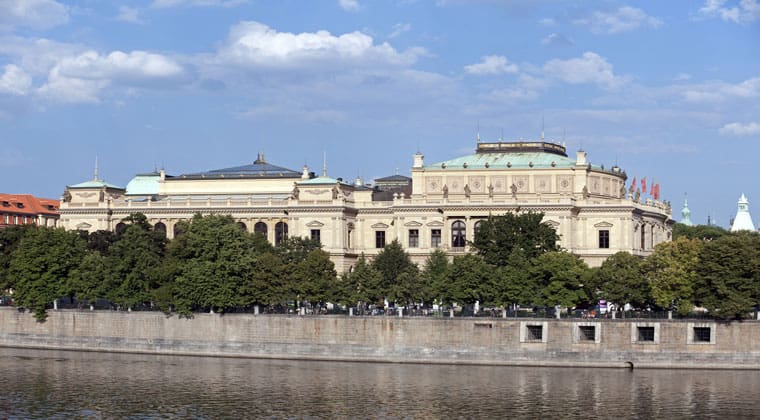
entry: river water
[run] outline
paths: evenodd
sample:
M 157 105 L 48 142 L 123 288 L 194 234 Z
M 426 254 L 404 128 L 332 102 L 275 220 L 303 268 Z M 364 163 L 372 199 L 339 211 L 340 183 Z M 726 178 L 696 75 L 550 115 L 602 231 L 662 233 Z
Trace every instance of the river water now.
M 228 419 L 251 418 L 326 418 L 590 418 L 752 418 L 760 415 L 760 371 L 713 371 L 490 367 L 291 361 L 142 355 L 10 349 L 0 347 L 0 418 L 132 418 L 223 418 Z

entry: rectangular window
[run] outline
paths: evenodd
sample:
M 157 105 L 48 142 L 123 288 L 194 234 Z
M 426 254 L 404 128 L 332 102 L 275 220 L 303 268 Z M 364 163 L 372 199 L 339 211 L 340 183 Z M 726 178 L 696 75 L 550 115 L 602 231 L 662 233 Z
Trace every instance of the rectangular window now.
M 606 249 L 610 247 L 609 244 L 609 230 L 600 230 L 599 232 L 599 236 L 598 240 L 599 244 L 599 248 L 603 248 Z
M 376 231 L 376 248 L 384 248 L 386 244 L 385 241 L 385 231 Z
M 321 231 L 318 229 L 311 229 L 311 239 L 321 244 Z
M 655 342 L 655 327 L 649 326 L 638 326 L 637 329 L 637 342 Z
M 693 327 L 693 342 L 698 343 L 711 343 L 711 327 Z
M 543 339 L 543 326 L 539 325 L 528 325 L 526 328 L 526 341 L 536 341 L 541 342 Z
M 411 229 L 410 231 L 409 229 L 409 239 L 408 237 L 409 243 L 409 248 L 415 248 L 419 247 L 419 230 L 415 229 Z
M 581 325 L 583 326 L 579 326 L 579 341 L 592 341 L 592 342 L 596 340 L 596 326 Z
M 641 229 L 641 250 L 644 250 L 645 248 L 645 232 L 644 227 L 642 224 Z
M 442 234 L 440 229 L 432 229 L 431 232 L 431 246 L 432 248 L 436 248 L 440 247 L 441 243 Z
M 17 225 L 18 223 L 18 216 L 14 215 L 13 218 L 13 224 Z

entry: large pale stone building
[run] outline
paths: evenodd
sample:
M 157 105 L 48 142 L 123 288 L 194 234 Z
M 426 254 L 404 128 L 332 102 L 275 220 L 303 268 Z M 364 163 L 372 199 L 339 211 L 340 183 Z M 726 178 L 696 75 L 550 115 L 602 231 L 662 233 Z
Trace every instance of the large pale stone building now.
M 340 271 L 349 270 L 360 255 L 373 256 L 394 239 L 402 244 L 415 261 L 422 262 L 437 247 L 453 255 L 465 253 L 480 223 L 490 215 L 529 211 L 544 212 L 544 221 L 558 230 L 561 247 L 578 255 L 594 267 L 619 250 L 642 256 L 650 254 L 656 244 L 670 239 L 672 223 L 670 203 L 640 198 L 639 191 L 625 190 L 626 174 L 617 166 L 607 169 L 590 163 L 585 152 L 579 151 L 574 158 L 568 157 L 564 146 L 541 141 L 478 143 L 475 153 L 428 165 L 420 152 L 414 155 L 410 178 L 399 175 L 379 179 L 373 189 L 358 181 L 351 183 L 327 176 L 326 170 L 318 177 L 306 167 L 299 172 L 271 164 L 261 155 L 250 165 L 176 176 L 168 176 L 162 171 L 138 175 L 123 189 L 98 179 L 66 187 L 60 210 L 62 227 L 88 231 L 121 229 L 121 219 L 133 212 L 143 212 L 156 228 L 173 238 L 177 222 L 191 218 L 195 213 L 231 215 L 246 230 L 263 233 L 273 244 L 293 235 L 318 238 Z

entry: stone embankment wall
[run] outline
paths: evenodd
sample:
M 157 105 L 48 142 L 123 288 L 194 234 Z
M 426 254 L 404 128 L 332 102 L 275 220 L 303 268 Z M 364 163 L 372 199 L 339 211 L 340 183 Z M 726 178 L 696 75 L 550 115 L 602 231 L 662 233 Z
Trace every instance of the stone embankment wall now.
M 61 310 L 51 311 L 46 322 L 38 323 L 30 312 L 20 312 L 13 308 L 0 308 L 0 346 L 98 351 L 236 357 L 420 363 L 657 368 L 701 368 L 760 369 L 760 323 L 754 321 L 723 323 L 718 322 L 610 320 L 597 321 L 466 318 L 455 319 L 379 317 L 258 315 L 246 314 L 198 314 L 191 319 L 151 312 L 127 312 Z

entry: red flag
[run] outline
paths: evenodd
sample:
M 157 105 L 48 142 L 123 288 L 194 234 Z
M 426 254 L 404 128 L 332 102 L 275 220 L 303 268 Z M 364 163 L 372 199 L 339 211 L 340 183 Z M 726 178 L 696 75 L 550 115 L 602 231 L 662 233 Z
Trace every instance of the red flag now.
M 658 183 L 653 186 L 653 192 L 654 198 L 655 200 L 659 200 L 660 194 L 660 184 Z
M 631 184 L 629 191 L 632 193 L 635 191 L 636 183 L 636 177 L 634 177 Z
M 642 193 L 646 193 L 647 192 L 646 177 L 645 177 L 641 179 L 641 191 Z

